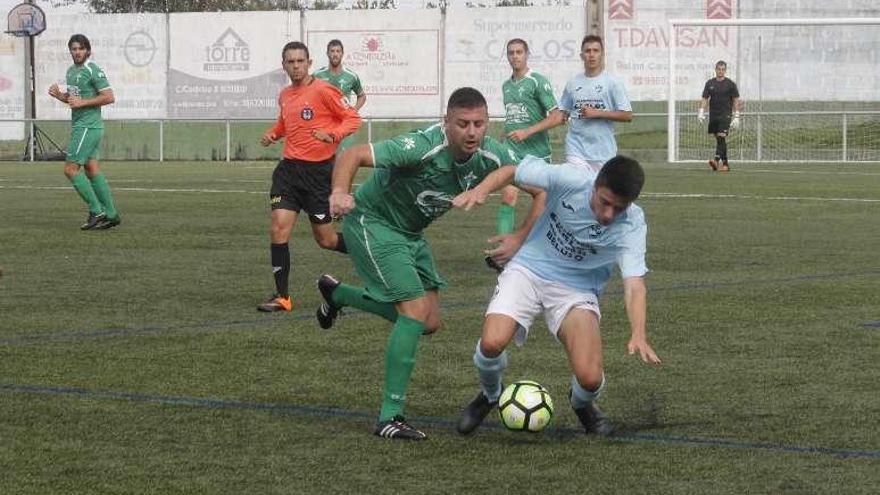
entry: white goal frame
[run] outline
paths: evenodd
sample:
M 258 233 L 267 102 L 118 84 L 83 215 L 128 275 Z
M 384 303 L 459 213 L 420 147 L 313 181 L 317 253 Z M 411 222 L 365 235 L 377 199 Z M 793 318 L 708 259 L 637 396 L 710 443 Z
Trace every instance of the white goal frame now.
M 759 19 L 668 19 L 670 37 L 668 55 L 667 139 L 667 160 L 671 163 L 676 161 L 677 144 L 676 109 L 675 79 L 676 75 L 675 66 L 675 47 L 677 43 L 677 27 L 682 26 L 798 26 L 821 25 L 876 25 L 880 28 L 880 18 L 874 17 L 867 18 L 806 18 L 784 19 L 779 18 Z

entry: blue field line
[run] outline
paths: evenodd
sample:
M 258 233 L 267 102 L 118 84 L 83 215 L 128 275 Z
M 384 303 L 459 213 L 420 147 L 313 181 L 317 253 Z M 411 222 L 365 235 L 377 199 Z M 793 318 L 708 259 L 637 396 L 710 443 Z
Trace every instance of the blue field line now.
M 42 343 L 70 341 L 107 337 L 112 337 L 187 330 L 194 331 L 210 331 L 223 330 L 229 326 L 257 325 L 266 323 L 273 324 L 294 321 L 306 321 L 314 319 L 314 313 L 292 315 L 283 320 L 269 316 L 260 318 L 224 321 L 211 321 L 180 325 L 151 325 L 139 327 L 128 327 L 101 329 L 89 331 L 49 333 L 16 336 L 0 339 L 0 345 L 11 345 L 33 343 Z M 747 280 L 731 282 L 678 284 L 667 286 L 651 286 L 648 292 L 668 292 L 698 290 L 714 290 L 732 287 L 782 283 L 804 282 L 809 281 L 874 275 L 880 273 L 880 268 L 869 268 L 857 271 L 794 276 L 776 279 L 754 280 Z M 442 307 L 443 311 L 477 308 L 484 309 L 486 302 L 443 303 Z M 346 308 L 345 318 L 358 318 L 370 315 L 357 310 Z M 622 295 L 622 289 L 607 292 L 608 295 Z M 862 326 L 872 326 L 874 322 L 870 322 Z
M 864 323 L 861 326 L 868 328 L 880 328 L 880 320 L 876 321 L 872 321 Z
M 69 396 L 92 400 L 119 400 L 175 406 L 201 407 L 211 409 L 224 409 L 266 411 L 310 416 L 320 418 L 338 418 L 375 420 L 376 414 L 333 407 L 243 401 L 226 399 L 158 395 L 135 392 L 127 392 L 108 390 L 93 390 L 76 387 L 66 387 L 14 384 L 0 384 L 0 391 L 11 393 L 25 393 L 55 396 Z M 844 459 L 853 458 L 871 458 L 880 459 L 880 451 L 803 446 L 757 442 L 747 442 L 732 440 L 660 435 L 639 433 L 622 433 L 614 436 L 611 441 L 654 443 L 697 447 L 704 446 L 751 450 L 763 450 L 775 452 L 798 453 L 830 455 Z M 456 421 L 445 418 L 411 416 L 412 422 L 454 431 Z M 552 435 L 563 437 L 580 437 L 584 435 L 583 430 L 575 428 L 553 428 Z M 502 430 L 502 426 L 496 423 L 484 424 L 483 429 Z

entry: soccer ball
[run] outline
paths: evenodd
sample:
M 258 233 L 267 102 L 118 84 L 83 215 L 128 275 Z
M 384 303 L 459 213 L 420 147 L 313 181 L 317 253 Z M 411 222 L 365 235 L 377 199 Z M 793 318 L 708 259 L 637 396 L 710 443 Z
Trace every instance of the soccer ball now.
M 548 391 L 541 385 L 533 381 L 521 380 L 508 385 L 502 393 L 499 400 L 499 412 L 501 421 L 509 430 L 518 431 L 539 432 L 549 424 L 552 418 L 554 410 L 553 403 Z

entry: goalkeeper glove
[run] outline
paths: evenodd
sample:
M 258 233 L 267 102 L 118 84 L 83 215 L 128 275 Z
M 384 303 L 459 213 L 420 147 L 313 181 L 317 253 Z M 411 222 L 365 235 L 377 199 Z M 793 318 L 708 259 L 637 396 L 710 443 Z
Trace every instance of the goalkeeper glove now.
M 740 125 L 740 114 L 739 112 L 735 112 L 732 120 L 729 126 L 733 129 L 737 129 Z
M 704 123 L 706 119 L 705 113 L 705 109 L 701 107 L 698 111 L 698 115 L 697 117 L 700 124 Z

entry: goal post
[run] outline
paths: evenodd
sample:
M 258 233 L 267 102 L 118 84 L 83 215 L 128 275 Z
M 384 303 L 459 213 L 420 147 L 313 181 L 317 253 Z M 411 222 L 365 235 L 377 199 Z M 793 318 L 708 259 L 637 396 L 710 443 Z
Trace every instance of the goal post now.
M 714 76 L 714 63 L 719 60 L 727 61 L 729 78 L 737 84 L 744 105 L 740 126 L 728 135 L 730 161 L 758 162 L 779 161 L 880 161 L 880 18 L 816 18 L 812 19 L 669 19 L 667 145 L 668 162 L 702 161 L 711 157 L 715 142 L 707 132 L 707 127 L 696 120 L 704 83 Z

